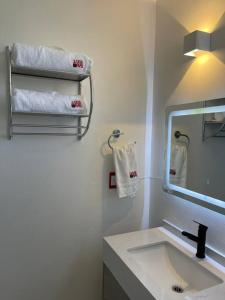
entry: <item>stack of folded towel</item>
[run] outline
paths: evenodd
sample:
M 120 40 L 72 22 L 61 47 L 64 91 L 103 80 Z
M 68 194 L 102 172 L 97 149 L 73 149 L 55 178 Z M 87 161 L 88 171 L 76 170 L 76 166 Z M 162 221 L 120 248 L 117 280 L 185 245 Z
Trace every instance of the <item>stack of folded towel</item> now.
M 13 112 L 49 113 L 62 114 L 70 114 L 72 115 L 87 114 L 87 110 L 85 102 L 84 97 L 80 95 L 76 96 L 63 95 L 56 92 L 40 92 L 28 90 L 20 89 L 14 89 L 13 94 L 11 99 L 12 103 Z
M 35 47 L 18 43 L 14 43 L 12 47 L 12 60 L 13 64 L 17 66 L 31 68 L 58 71 L 66 72 L 70 72 L 81 75 L 90 73 L 93 62 L 86 54 L 73 53 L 43 46 L 39 46 Z

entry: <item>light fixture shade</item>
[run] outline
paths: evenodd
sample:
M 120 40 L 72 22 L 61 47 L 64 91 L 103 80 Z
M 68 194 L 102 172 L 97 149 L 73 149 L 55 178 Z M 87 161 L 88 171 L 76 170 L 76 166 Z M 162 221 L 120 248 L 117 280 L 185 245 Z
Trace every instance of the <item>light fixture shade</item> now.
M 184 55 L 196 57 L 196 52 L 201 51 L 210 51 L 210 33 L 205 32 L 197 30 L 189 34 L 184 37 Z

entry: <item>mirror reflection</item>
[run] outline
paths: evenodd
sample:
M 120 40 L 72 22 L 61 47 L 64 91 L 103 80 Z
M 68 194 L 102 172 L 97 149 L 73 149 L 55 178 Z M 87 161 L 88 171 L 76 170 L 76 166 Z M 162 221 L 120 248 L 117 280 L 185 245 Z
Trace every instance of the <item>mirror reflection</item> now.
M 171 112 L 169 120 L 168 145 L 169 149 L 167 153 L 167 185 L 172 190 L 184 192 L 188 190 L 220 200 L 225 201 L 225 106 L 213 106 L 205 101 L 203 109 L 193 109 Z

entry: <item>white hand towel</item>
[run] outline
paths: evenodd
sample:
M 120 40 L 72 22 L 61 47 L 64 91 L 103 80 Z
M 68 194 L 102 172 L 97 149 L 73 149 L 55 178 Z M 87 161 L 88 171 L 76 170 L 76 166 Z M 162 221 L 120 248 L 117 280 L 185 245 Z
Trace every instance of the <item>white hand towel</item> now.
M 40 92 L 28 90 L 20 89 L 13 89 L 12 103 L 13 111 L 16 112 L 47 113 L 66 114 L 76 115 L 81 114 L 86 114 L 87 112 L 86 105 L 82 95 L 75 96 L 63 95 L 56 92 Z
M 115 147 L 113 150 L 113 155 L 115 167 L 117 189 L 119 198 L 128 197 L 133 197 L 135 196 L 138 189 L 138 179 L 137 164 L 135 148 L 135 145 L 136 144 L 132 143 L 120 148 Z
M 187 147 L 184 143 L 178 142 L 180 143 L 173 144 L 172 147 L 171 159 L 170 174 L 170 183 L 181 187 L 186 187 L 187 173 Z
M 59 71 L 72 72 L 76 74 L 86 74 L 90 73 L 93 62 L 86 54 L 73 53 L 43 46 L 31 46 L 19 43 L 15 43 L 12 47 L 12 60 L 15 65 L 19 66 L 40 69 L 55 70 Z

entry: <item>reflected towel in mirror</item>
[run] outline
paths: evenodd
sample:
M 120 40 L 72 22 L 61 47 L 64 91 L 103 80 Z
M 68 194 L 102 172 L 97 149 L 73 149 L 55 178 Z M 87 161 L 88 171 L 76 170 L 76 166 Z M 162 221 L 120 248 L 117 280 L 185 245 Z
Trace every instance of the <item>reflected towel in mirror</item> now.
M 179 142 L 177 142 L 172 145 L 171 157 L 170 172 L 170 183 L 181 187 L 186 187 L 187 173 L 187 147 L 185 143 Z

